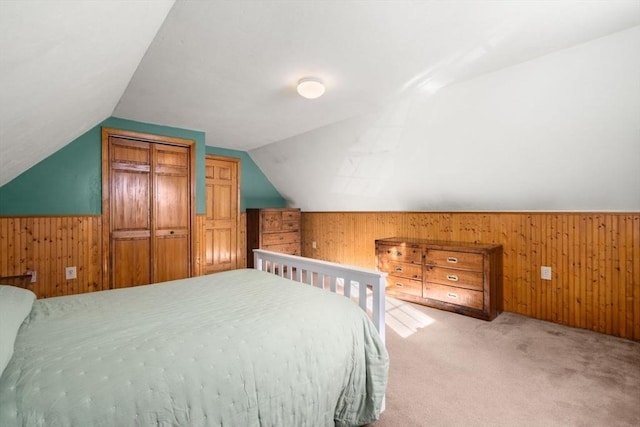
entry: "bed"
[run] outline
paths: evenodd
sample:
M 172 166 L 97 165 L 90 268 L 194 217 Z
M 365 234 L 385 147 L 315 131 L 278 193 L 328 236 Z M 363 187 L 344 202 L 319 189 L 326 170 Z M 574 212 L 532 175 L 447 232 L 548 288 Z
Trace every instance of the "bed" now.
M 388 369 L 388 358 L 383 339 L 375 325 L 372 311 L 379 311 L 380 302 L 373 303 L 373 292 L 383 296 L 384 288 L 375 283 L 379 276 L 364 277 L 357 268 L 352 275 L 320 264 L 316 270 L 266 252 L 256 255 L 258 269 L 243 269 L 159 284 L 39 300 L 28 290 L 0 285 L 0 363 L 6 363 L 0 378 L 0 426 L 125 426 L 330 426 L 364 425 L 377 419 L 382 408 Z M 364 297 L 360 309 L 353 301 L 352 287 L 356 287 L 355 295 Z M 322 289 L 327 282 L 329 290 L 342 289 L 346 297 Z M 308 282 L 311 287 L 289 280 L 286 276 Z

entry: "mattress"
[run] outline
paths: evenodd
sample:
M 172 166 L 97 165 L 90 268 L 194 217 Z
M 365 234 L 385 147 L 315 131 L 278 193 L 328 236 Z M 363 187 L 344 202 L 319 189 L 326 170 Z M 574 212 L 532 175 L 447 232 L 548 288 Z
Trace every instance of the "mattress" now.
M 362 425 L 375 420 L 379 415 L 387 381 L 388 355 L 371 321 L 357 305 L 342 296 L 256 270 L 244 269 L 147 286 L 40 300 L 36 300 L 16 337 L 13 355 L 0 378 L 0 425 L 7 426 L 338 426 Z

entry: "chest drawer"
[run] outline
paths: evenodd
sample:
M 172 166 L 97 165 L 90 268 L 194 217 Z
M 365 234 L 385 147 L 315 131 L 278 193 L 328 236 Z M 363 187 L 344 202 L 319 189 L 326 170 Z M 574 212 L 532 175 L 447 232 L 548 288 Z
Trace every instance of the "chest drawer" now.
M 285 221 L 291 221 L 298 222 L 299 224 L 300 216 L 300 211 L 298 210 L 286 210 L 281 212 L 282 214 L 282 220 Z
M 263 246 L 265 245 L 269 245 L 286 243 L 299 242 L 299 234 L 296 232 L 285 232 L 281 233 L 267 233 L 263 234 L 262 238 L 262 242 Z
M 409 263 L 422 264 L 422 250 L 418 247 L 387 245 L 378 245 L 377 252 L 379 260 L 384 260 L 388 261 Z
M 263 245 L 263 249 L 267 250 L 291 255 L 295 255 L 300 256 L 300 246 L 298 242 L 292 242 L 288 243 L 278 244 Z
M 283 220 L 281 224 L 281 230 L 285 232 L 288 231 L 298 231 L 300 227 L 299 226 L 299 221 L 297 220 Z
M 282 212 L 278 211 L 266 211 L 262 213 L 261 226 L 262 232 L 270 232 L 281 231 L 282 225 Z
M 389 273 L 391 275 L 403 277 L 412 279 L 417 280 L 422 280 L 422 265 L 398 262 L 384 258 L 380 260 L 378 268 L 381 271 Z
M 403 294 L 415 296 L 422 297 L 422 281 L 413 280 L 401 277 L 395 276 L 387 276 L 387 282 L 386 291 L 392 294 Z
M 429 282 L 433 282 L 441 284 L 481 291 L 483 290 L 483 282 L 484 278 L 482 272 L 459 270 L 430 266 L 426 266 L 425 271 L 425 280 Z
M 424 297 L 438 300 L 453 304 L 460 305 L 481 310 L 483 307 L 483 292 L 459 288 L 443 285 L 431 283 L 425 283 L 424 288 Z
M 461 252 L 447 251 L 442 250 L 428 249 L 426 254 L 425 263 L 431 265 L 449 268 L 460 269 L 475 271 L 483 271 L 483 254 Z

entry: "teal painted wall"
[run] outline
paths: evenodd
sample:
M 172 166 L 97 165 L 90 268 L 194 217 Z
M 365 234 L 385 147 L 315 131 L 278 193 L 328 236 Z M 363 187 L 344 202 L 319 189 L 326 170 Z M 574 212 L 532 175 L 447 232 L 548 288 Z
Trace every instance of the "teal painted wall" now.
M 26 171 L 0 188 L 0 215 L 44 215 L 101 214 L 101 130 L 99 125 L 92 129 Z
M 205 134 L 201 132 L 151 124 L 110 117 L 67 145 L 0 188 L 0 215 L 94 215 L 102 213 L 101 170 L 101 128 L 106 127 L 196 140 L 196 190 L 197 202 L 196 209 L 198 213 L 205 211 L 204 188 L 204 164 Z
M 287 202 L 280 194 L 246 152 L 228 149 L 206 146 L 206 154 L 238 158 L 241 160 L 241 210 L 244 211 L 248 208 L 283 207 L 287 207 Z
M 205 146 L 205 136 L 203 132 L 157 125 L 110 117 L 67 145 L 0 188 L 0 215 L 6 216 L 21 215 L 97 215 L 102 213 L 101 172 L 101 130 L 102 126 L 134 131 L 196 140 L 196 213 L 205 213 L 204 168 Z M 277 206 L 278 198 L 284 203 L 282 198 L 245 152 L 207 147 L 207 149 L 222 150 L 211 154 L 234 153 L 225 155 L 241 158 L 243 166 L 241 196 L 246 207 L 260 207 Z M 264 205 L 260 205 L 260 195 L 264 195 Z M 245 172 L 245 167 L 251 170 Z

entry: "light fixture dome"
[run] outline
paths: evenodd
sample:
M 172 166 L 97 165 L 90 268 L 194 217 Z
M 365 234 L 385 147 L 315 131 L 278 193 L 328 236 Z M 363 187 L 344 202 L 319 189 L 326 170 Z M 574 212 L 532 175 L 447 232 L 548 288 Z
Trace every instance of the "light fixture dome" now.
M 325 91 L 325 87 L 323 83 L 320 79 L 312 77 L 306 77 L 299 80 L 297 87 L 297 92 L 302 96 L 309 99 L 314 99 L 319 97 L 323 95 Z

